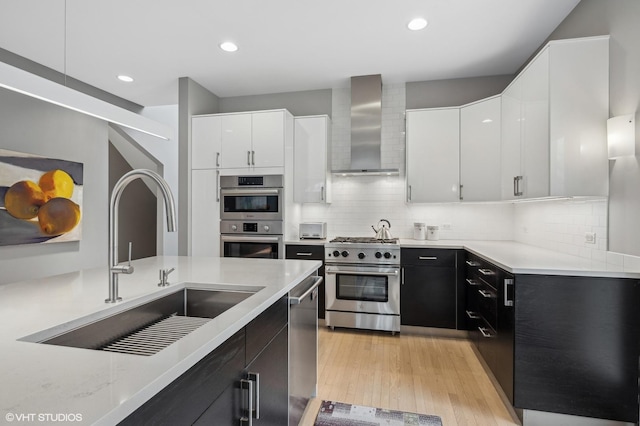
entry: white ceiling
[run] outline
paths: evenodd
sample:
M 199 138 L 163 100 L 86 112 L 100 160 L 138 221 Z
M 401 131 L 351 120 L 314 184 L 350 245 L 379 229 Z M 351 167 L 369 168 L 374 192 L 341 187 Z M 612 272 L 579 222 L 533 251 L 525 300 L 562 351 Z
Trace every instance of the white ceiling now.
M 0 0 L 0 47 L 121 97 L 146 106 L 178 103 L 178 77 L 190 77 L 220 97 L 346 87 L 350 76 L 381 74 L 384 83 L 420 81 L 514 73 L 577 4 L 577 0 L 204 0 Z M 406 23 L 415 16 L 424 16 L 430 23 L 425 30 L 414 32 L 407 30 Z M 232 54 L 221 51 L 217 46 L 228 39 L 239 44 L 239 50 Z M 131 75 L 136 81 L 126 85 L 115 78 L 119 74 Z

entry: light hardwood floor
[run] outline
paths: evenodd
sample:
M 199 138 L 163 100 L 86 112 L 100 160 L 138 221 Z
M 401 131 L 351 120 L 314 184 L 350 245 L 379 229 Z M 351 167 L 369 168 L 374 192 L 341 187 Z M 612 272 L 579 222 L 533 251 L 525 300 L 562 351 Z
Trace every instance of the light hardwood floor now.
M 320 326 L 319 337 L 318 396 L 310 404 L 300 425 L 313 426 L 321 400 L 332 400 L 347 403 L 435 415 L 441 416 L 444 426 L 465 425 L 490 426 L 516 425 L 476 356 L 469 341 L 462 339 L 402 333 L 393 337 L 388 333 L 341 329 L 332 330 Z

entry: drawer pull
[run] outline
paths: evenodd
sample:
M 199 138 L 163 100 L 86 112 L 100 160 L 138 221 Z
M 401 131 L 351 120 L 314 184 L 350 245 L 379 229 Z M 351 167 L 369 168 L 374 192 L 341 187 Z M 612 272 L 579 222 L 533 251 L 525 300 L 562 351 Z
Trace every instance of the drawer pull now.
M 514 279 L 504 279 L 504 306 L 507 307 L 512 306 L 514 305 L 514 301 L 509 299 L 508 294 L 508 286 L 513 286 L 514 284 Z
M 478 327 L 478 329 L 482 335 L 482 336 L 486 338 L 490 338 L 495 337 L 484 327 Z
M 298 252 L 297 251 L 296 256 L 310 256 L 313 254 L 310 252 Z
M 464 262 L 469 266 L 473 267 L 480 266 L 480 263 L 475 261 L 469 260 L 468 260 Z
M 437 260 L 437 257 L 435 256 L 419 256 L 419 260 Z
M 495 275 L 495 272 L 489 269 L 485 269 L 481 268 L 477 270 L 482 274 L 486 276 L 490 276 Z
M 485 290 L 481 289 L 479 289 L 478 292 L 485 298 L 491 298 L 493 297 L 491 293 Z
M 474 286 L 478 286 L 481 284 L 476 281 L 477 280 L 467 278 L 466 280 L 469 285 Z
M 480 319 L 481 317 L 480 315 L 474 312 L 470 311 L 467 310 L 466 313 L 468 317 L 468 318 L 473 319 Z

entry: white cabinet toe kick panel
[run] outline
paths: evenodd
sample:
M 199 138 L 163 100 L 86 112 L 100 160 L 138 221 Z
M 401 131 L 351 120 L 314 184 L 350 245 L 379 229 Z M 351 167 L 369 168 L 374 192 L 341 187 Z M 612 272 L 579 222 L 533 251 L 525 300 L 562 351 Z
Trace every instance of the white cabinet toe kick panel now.
M 327 326 L 332 328 L 337 327 L 353 328 L 370 330 L 389 331 L 393 333 L 400 332 L 400 315 L 395 315 L 360 313 L 336 311 L 327 310 L 325 316 L 325 321 Z

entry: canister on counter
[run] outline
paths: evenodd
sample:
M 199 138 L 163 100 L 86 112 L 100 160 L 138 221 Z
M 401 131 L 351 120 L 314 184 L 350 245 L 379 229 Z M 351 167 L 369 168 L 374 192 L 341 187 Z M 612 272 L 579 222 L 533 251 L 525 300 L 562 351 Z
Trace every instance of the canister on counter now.
M 414 223 L 414 226 L 413 239 L 418 240 L 425 240 L 426 234 L 426 230 L 425 223 Z
M 439 226 L 427 226 L 426 229 L 426 239 L 429 240 L 435 240 L 433 241 L 439 240 Z

